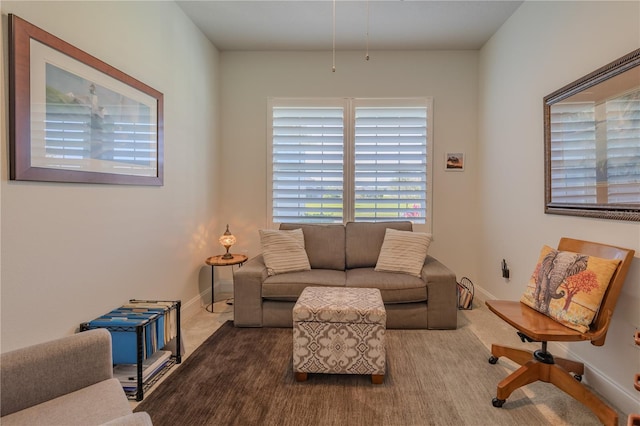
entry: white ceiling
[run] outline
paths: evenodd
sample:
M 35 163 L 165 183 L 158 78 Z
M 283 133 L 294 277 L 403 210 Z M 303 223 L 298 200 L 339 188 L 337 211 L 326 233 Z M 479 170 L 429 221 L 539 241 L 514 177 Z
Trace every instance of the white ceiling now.
M 453 0 L 335 0 L 336 50 L 365 50 L 367 43 L 367 18 L 368 14 L 369 50 L 475 50 L 480 48 L 500 27 L 524 1 L 520 0 L 473 0 L 469 1 Z M 219 50 L 331 50 L 333 43 L 333 0 L 204 0 L 188 1 L 175 1 Z

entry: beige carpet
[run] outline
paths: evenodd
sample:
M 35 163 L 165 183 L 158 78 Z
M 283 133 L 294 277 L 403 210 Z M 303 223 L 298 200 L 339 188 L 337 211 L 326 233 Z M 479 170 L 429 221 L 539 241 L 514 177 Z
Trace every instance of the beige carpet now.
M 382 386 L 373 386 L 366 377 L 352 376 L 312 375 L 307 383 L 296 383 L 291 372 L 291 329 L 236 329 L 227 324 L 201 346 L 178 368 L 137 406 L 136 410 L 149 411 L 156 425 L 171 424 L 339 425 L 441 425 L 535 425 L 551 424 L 582 425 L 599 424 L 597 418 L 585 407 L 548 385 L 535 384 L 513 393 L 503 408 L 494 408 L 491 404 L 497 382 L 515 368 L 510 362 L 501 360 L 497 366 L 486 362 L 489 355 L 488 345 L 495 334 L 516 334 L 480 305 L 473 310 L 460 312 L 459 329 L 454 331 L 392 330 L 388 332 L 388 373 Z

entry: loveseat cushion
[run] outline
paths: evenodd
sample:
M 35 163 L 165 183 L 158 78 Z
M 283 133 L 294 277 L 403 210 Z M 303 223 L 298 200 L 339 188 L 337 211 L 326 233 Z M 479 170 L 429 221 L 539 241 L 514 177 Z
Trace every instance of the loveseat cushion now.
M 62 396 L 0 418 L 0 422 L 3 426 L 18 425 L 95 425 L 105 423 L 121 416 L 128 416 L 131 412 L 131 408 L 120 383 L 117 379 L 109 379 Z
M 387 228 L 405 231 L 412 231 L 412 223 L 408 221 L 403 221 L 399 222 L 348 222 L 345 226 L 346 269 L 375 267 L 384 239 Z
M 380 290 L 384 304 L 419 302 L 423 302 L 427 300 L 427 290 L 425 281 L 418 277 L 407 274 L 374 271 L 374 268 L 355 268 L 346 271 L 346 286 L 357 288 L 376 288 Z
M 304 235 L 305 247 L 310 264 L 312 269 L 324 269 L 345 270 L 345 227 L 341 224 L 307 224 L 283 223 L 279 225 L 281 230 L 287 230 L 302 229 Z
M 296 301 L 304 289 L 309 286 L 345 287 L 345 272 L 331 269 L 311 269 L 313 270 L 302 272 L 295 272 L 284 274 L 271 276 L 265 279 L 262 285 L 262 297 L 265 299 L 289 301 Z

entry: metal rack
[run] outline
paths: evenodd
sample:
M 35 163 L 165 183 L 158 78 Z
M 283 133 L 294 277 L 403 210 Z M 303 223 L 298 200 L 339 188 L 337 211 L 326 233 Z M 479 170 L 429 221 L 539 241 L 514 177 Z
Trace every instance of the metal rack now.
M 159 308 L 166 308 L 163 313 L 166 322 L 168 316 L 174 311 L 176 326 L 175 338 L 172 335 L 172 340 L 175 340 L 175 348 L 169 360 L 163 367 L 163 368 L 146 381 L 143 381 L 143 362 L 146 358 L 145 349 L 145 335 L 147 328 L 150 324 L 159 320 L 159 315 L 151 319 L 147 319 L 130 326 L 116 325 L 113 326 L 93 325 L 89 322 L 80 323 L 80 332 L 96 328 L 104 328 L 111 332 L 131 332 L 136 334 L 136 368 L 137 374 L 136 378 L 137 382 L 135 390 L 125 390 L 127 397 L 139 401 L 143 400 L 145 391 L 155 384 L 160 378 L 164 376 L 173 365 L 181 363 L 181 338 L 180 315 L 181 301 L 145 300 L 131 299 L 128 303 L 133 304 L 139 303 L 141 304 L 172 303 L 168 307 L 164 305 L 158 305 Z M 166 342 L 164 346 L 165 347 L 170 342 Z

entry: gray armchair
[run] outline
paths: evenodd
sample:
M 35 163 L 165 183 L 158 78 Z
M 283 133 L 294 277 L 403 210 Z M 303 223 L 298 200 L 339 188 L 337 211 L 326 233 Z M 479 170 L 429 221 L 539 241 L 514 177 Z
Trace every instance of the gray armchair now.
M 6 353 L 0 354 L 0 422 L 3 426 L 18 425 L 98 425 L 102 424 L 119 425 L 152 425 L 151 419 L 147 413 L 132 413 L 131 406 L 118 380 L 113 378 L 111 342 L 111 336 L 106 329 L 96 329 Z

